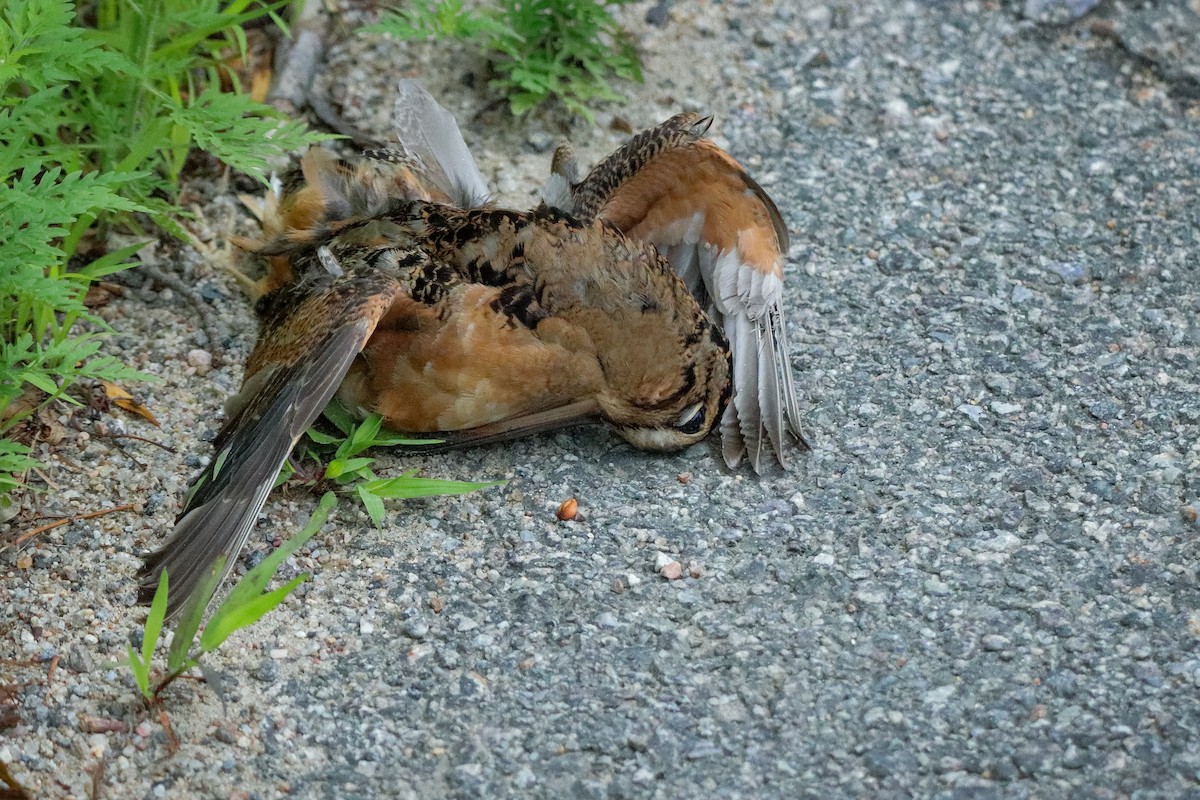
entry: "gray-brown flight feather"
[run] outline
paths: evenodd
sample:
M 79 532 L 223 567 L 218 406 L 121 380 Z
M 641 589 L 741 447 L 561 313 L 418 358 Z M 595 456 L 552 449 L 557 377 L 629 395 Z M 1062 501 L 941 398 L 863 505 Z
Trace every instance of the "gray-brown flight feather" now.
M 395 280 L 375 273 L 334 279 L 323 291 L 316 291 L 275 319 L 268 337 L 259 342 L 255 355 L 270 360 L 274 354 L 291 353 L 291 360 L 266 363 L 246 382 L 245 393 L 232 404 L 238 409 L 224 426 L 215 443 L 215 455 L 206 469 L 196 478 L 171 538 L 147 558 L 140 574 L 140 595 L 144 601 L 152 595 L 164 570 L 170 574 L 169 615 L 178 612 L 218 558 L 225 557 L 225 575 L 230 571 L 282 466 L 298 439 L 328 404 L 349 367 L 400 289 Z M 336 309 L 336 325 L 319 326 L 313 316 L 322 310 Z

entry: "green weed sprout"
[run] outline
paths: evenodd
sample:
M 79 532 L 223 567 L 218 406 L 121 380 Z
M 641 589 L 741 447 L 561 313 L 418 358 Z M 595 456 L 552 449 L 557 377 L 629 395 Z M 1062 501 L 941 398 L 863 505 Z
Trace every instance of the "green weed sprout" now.
M 501 0 L 495 7 L 465 8 L 462 0 L 415 0 L 404 8 L 391 11 L 381 22 L 366 29 L 370 32 L 383 32 L 407 39 L 457 39 L 471 41 L 492 64 L 497 74 L 490 85 L 507 96 L 513 115 L 523 114 L 549 98 L 557 98 L 567 109 L 593 121 L 590 103 L 625 99 L 608 83 L 613 78 L 642 82 L 641 62 L 635 48 L 612 16 L 610 9 L 633 0 Z
M 462 494 L 502 484 L 504 481 L 486 482 L 468 482 L 415 477 L 415 470 L 390 478 L 378 478 L 370 468 L 376 459 L 358 455 L 369 448 L 410 445 L 435 444 L 440 440 L 417 439 L 382 430 L 382 416 L 372 413 L 364 421 L 356 422 L 345 408 L 335 401 L 326 408 L 324 414 L 342 434 L 340 438 L 311 427 L 306 435 L 315 446 L 307 449 L 306 454 L 315 464 L 322 465 L 317 483 L 333 486 L 337 492 L 353 492 L 361 502 L 376 527 L 382 526 L 385 515 L 384 500 Z M 283 483 L 292 477 L 296 470 L 286 463 L 275 485 Z M 335 448 L 331 456 L 322 455 L 331 448 Z
M 224 570 L 223 558 L 214 564 L 207 577 L 182 610 L 168 651 L 166 675 L 153 687 L 150 681 L 151 660 L 164 625 L 169 587 L 169 575 L 164 571 L 152 601 L 143 632 L 141 654 L 127 645 L 128 664 L 140 692 L 147 702 L 154 704 L 167 686 L 193 667 L 200 666 L 202 657 L 216 650 L 236 631 L 253 624 L 282 603 L 290 593 L 308 577 L 307 572 L 297 576 L 284 585 L 264 594 L 265 588 L 282 563 L 306 544 L 325 522 L 336 502 L 336 496 L 331 492 L 324 495 L 302 531 L 269 554 L 240 580 L 212 615 L 197 641 L 196 636 L 204 612 L 217 588 Z

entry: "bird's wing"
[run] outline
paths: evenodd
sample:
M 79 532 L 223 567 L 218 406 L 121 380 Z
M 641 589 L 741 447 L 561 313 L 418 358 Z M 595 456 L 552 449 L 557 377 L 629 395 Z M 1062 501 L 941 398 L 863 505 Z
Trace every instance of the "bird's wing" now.
M 418 83 L 410 79 L 401 79 L 398 83 L 398 94 L 395 104 L 394 120 L 401 149 L 423 165 L 423 174 L 449 197 L 452 204 L 462 208 L 472 208 L 486 205 L 489 195 L 486 183 L 464 140 L 452 114 L 443 107 Z
M 343 276 L 301 298 L 266 321 L 241 393 L 231 402 L 231 415 L 217 438 L 213 460 L 193 482 L 183 511 L 178 517 L 173 535 L 162 547 L 148 556 L 140 573 L 140 592 L 144 600 L 153 594 L 164 569 L 170 573 L 169 614 L 177 613 L 220 556 L 225 558 L 225 575 L 232 567 L 281 468 L 296 442 L 326 406 L 350 365 L 401 289 L 395 280 L 376 272 Z
M 731 156 L 703 137 L 710 119 L 683 113 L 640 135 L 596 167 L 573 189 L 574 211 L 585 220 L 604 219 L 630 236 L 654 243 L 701 302 L 710 302 L 719 315 L 732 351 L 734 395 L 722 421 L 723 454 L 729 467 L 736 467 L 744 455 L 759 472 L 765 441 L 769 441 L 780 464 L 786 464 L 785 450 L 789 439 L 806 449 L 790 362 L 782 302 L 784 255 L 788 247 L 788 231 L 774 202 Z

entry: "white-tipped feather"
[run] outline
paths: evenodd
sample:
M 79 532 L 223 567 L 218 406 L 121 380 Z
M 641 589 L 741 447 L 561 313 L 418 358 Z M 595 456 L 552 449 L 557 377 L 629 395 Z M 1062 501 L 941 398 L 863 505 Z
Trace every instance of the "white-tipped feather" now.
M 721 423 L 722 455 L 729 469 L 738 469 L 745 452 L 745 443 L 741 435 L 735 403 L 732 398 L 723 415 Z M 734 391 L 734 398 L 736 398 L 737 391 L 735 386 Z
M 439 104 L 418 82 L 408 79 L 400 79 L 394 116 L 399 142 L 407 153 L 426 167 L 425 176 L 449 196 L 454 204 L 463 208 L 472 208 L 484 205 L 488 202 L 489 194 L 486 183 L 467 147 L 453 115 Z
M 784 439 L 784 421 L 781 404 L 781 389 L 779 382 L 777 343 L 769 327 L 763 326 L 764 320 L 754 323 L 759 345 L 757 354 L 759 363 L 758 388 L 758 401 L 761 425 L 759 430 L 764 430 L 777 453 L 781 452 Z
M 737 412 L 739 428 L 751 466 L 756 472 L 760 471 L 762 436 L 762 422 L 757 393 L 760 379 L 759 346 L 759 330 L 749 318 L 743 315 L 724 318 L 725 331 L 730 343 L 734 367 L 733 372 L 735 391 L 732 401 Z
M 791 378 L 791 364 L 789 346 L 780 301 L 776 302 L 769 310 L 769 335 L 776 344 L 775 359 L 775 367 L 782 392 L 783 408 L 787 432 L 800 442 L 804 441 L 799 428 L 800 412 L 794 384 Z
M 778 275 L 757 270 L 744 262 L 738 251 L 721 251 L 709 244 L 689 245 L 685 239 L 692 231 L 701 231 L 703 221 L 681 220 L 656 233 L 654 238 L 663 254 L 695 293 L 697 284 L 711 292 L 711 302 L 728 340 L 734 363 L 732 398 L 722 420 L 723 456 L 728 466 L 735 469 L 745 456 L 757 472 L 761 468 L 764 436 L 770 443 L 780 464 L 786 465 L 785 445 L 788 437 L 804 442 L 799 430 L 800 415 L 792 376 L 782 308 L 783 284 Z

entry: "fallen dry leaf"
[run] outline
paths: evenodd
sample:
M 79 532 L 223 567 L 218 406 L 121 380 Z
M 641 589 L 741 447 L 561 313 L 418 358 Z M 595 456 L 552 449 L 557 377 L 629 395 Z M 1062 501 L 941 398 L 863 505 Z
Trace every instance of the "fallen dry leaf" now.
M 98 282 L 89 286 L 84 299 L 84 304 L 89 308 L 97 308 L 108 304 L 114 296 L 124 296 L 125 290 L 123 286 L 109 282 Z
M 101 380 L 105 395 L 113 404 L 126 411 L 141 416 L 156 427 L 160 424 L 150 410 L 138 401 L 127 391 L 116 384 Z

